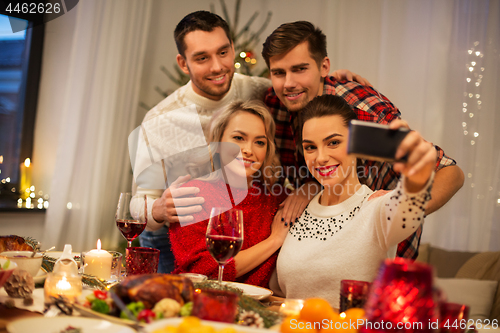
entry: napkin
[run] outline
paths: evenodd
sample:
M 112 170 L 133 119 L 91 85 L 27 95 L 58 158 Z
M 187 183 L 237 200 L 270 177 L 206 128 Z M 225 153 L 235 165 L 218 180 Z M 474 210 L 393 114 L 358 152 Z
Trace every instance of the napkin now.
M 38 288 L 34 290 L 32 297 L 34 301 L 33 304 L 28 306 L 23 304 L 23 298 L 13 298 L 16 308 L 28 310 L 29 311 L 43 313 L 44 307 L 44 288 Z M 3 287 L 0 291 L 0 303 L 6 304 L 4 303 L 10 298 Z

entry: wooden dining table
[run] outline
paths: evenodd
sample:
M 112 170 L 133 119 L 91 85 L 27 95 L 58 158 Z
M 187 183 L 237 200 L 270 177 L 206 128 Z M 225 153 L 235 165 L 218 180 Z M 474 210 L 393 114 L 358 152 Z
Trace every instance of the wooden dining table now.
M 24 309 L 14 308 L 7 308 L 4 304 L 0 304 L 0 333 L 8 332 L 6 328 L 7 324 L 16 320 L 21 319 L 35 317 L 42 317 L 43 314 L 36 312 L 29 311 Z

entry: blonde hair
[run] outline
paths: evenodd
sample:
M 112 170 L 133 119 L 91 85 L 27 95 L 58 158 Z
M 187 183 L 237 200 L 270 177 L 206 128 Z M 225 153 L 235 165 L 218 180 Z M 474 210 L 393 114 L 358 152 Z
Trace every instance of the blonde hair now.
M 265 132 L 267 139 L 267 149 L 265 158 L 257 177 L 253 176 L 267 186 L 268 190 L 271 190 L 272 185 L 274 185 L 278 179 L 277 174 L 279 166 L 279 160 L 276 154 L 275 139 L 275 135 L 276 127 L 273 118 L 263 102 L 255 100 L 250 101 L 237 101 L 233 102 L 226 108 L 221 111 L 213 117 L 209 129 L 210 127 L 209 141 L 210 143 L 221 142 L 225 130 L 230 120 L 239 112 L 247 112 L 255 115 L 261 118 L 265 127 Z

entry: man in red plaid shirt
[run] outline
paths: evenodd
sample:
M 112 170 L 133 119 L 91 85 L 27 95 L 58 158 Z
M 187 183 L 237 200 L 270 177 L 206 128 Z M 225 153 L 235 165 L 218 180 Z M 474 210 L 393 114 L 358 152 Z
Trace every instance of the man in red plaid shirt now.
M 352 81 L 339 81 L 329 75 L 330 64 L 326 49 L 326 36 L 309 22 L 299 21 L 281 25 L 264 41 L 262 54 L 270 71 L 273 87 L 267 91 L 265 101 L 276 123 L 276 143 L 282 165 L 287 178 L 294 185 L 295 190 L 284 203 L 284 220 L 287 224 L 299 217 L 309 202 L 319 190 L 319 186 L 308 173 L 303 157 L 297 148 L 298 130 L 298 112 L 315 97 L 324 94 L 340 95 L 352 106 L 359 119 L 383 124 L 387 124 L 400 118 L 400 112 L 387 98 L 369 86 L 364 86 Z M 446 203 L 463 185 L 463 173 L 454 160 L 445 155 L 442 149 L 435 145 L 438 158 L 433 188 L 431 193 L 432 198 L 427 207 L 427 214 L 434 212 Z M 358 166 L 358 176 L 373 190 L 389 190 L 395 188 L 399 178 L 399 173 L 395 171 L 390 163 L 361 160 L 363 166 Z M 417 258 L 422 226 L 414 234 L 398 245 L 397 255 L 402 257 Z

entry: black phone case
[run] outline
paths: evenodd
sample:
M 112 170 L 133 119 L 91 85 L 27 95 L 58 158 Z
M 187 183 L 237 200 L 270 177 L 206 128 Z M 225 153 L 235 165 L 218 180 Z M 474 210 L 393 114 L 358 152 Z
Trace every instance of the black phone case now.
M 349 131 L 348 146 L 347 150 L 348 154 L 353 154 L 360 158 L 372 160 L 387 161 L 391 162 L 395 161 L 395 155 L 399 145 L 409 132 L 409 129 L 405 128 L 401 128 L 397 130 L 393 130 L 389 129 L 389 125 L 385 125 L 356 120 L 352 120 L 349 125 Z M 399 160 L 400 161 L 406 161 L 406 156 Z

